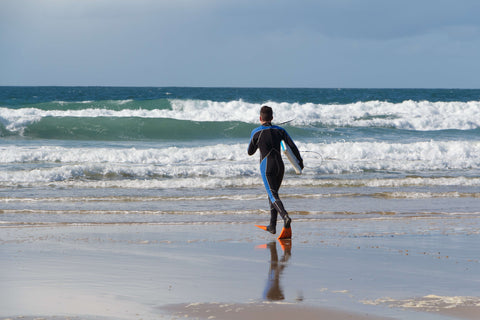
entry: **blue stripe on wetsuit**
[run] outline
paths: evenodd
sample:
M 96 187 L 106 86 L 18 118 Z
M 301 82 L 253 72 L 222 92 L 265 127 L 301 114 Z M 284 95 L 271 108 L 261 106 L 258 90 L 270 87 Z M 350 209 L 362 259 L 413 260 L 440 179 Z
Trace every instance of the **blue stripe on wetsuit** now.
M 267 156 L 261 161 L 260 165 L 260 169 L 262 177 L 268 196 L 270 199 L 273 204 L 276 200 L 273 195 L 266 175 L 267 167 L 267 160 L 268 156 Z

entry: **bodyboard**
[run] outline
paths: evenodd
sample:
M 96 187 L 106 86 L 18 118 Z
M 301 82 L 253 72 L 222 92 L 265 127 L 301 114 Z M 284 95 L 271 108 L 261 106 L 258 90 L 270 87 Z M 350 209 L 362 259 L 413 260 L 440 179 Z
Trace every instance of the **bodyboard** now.
M 300 162 L 296 157 L 289 146 L 282 139 L 281 144 L 281 148 L 283 153 L 287 158 L 292 165 L 294 169 L 297 174 L 301 174 L 302 172 L 302 170 L 300 166 Z

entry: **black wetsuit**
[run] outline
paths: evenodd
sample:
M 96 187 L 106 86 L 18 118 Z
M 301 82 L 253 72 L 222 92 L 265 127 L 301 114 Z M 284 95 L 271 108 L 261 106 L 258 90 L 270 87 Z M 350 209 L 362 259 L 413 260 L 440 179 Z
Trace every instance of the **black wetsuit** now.
M 248 148 L 248 154 L 253 155 L 260 148 L 260 169 L 265 187 L 268 195 L 271 213 L 270 227 L 275 230 L 278 212 L 284 220 L 288 218 L 288 214 L 283 205 L 279 197 L 278 192 L 282 182 L 284 173 L 284 165 L 281 154 L 280 144 L 282 140 L 290 147 L 295 156 L 299 159 L 301 168 L 303 168 L 303 161 L 297 148 L 293 141 L 288 134 L 285 129 L 270 123 L 266 123 L 252 131 L 250 141 Z

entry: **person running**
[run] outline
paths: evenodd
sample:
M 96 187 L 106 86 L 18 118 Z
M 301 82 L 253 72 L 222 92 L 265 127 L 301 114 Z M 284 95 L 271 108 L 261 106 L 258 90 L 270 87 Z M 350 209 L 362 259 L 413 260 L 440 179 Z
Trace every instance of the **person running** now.
M 252 131 L 248 148 L 248 154 L 253 155 L 260 148 L 260 169 L 265 188 L 266 188 L 270 206 L 270 222 L 266 230 L 274 234 L 276 233 L 277 216 L 279 213 L 284 221 L 284 228 L 290 228 L 291 219 L 284 207 L 282 202 L 279 197 L 278 192 L 282 182 L 284 174 L 284 165 L 281 154 L 280 144 L 282 140 L 290 147 L 292 151 L 299 161 L 299 166 L 303 169 L 303 161 L 297 147 L 284 128 L 272 124 L 273 116 L 273 111 L 271 107 L 267 106 L 262 106 L 260 110 L 260 121 L 261 125 Z

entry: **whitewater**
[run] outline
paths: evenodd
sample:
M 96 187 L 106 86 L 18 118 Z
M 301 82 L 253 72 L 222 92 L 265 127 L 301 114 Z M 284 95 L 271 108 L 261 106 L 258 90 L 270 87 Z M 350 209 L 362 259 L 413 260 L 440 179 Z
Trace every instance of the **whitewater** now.
M 273 107 L 279 115 L 279 123 L 287 121 L 292 125 L 302 126 L 353 127 L 381 127 L 420 131 L 449 130 L 474 130 L 480 127 L 480 101 L 458 102 L 436 102 L 408 100 L 400 103 L 393 103 L 381 101 L 370 101 L 347 104 L 321 104 L 307 103 L 303 104 L 268 101 L 264 103 Z M 21 132 L 30 125 L 40 121 L 45 118 L 63 118 L 67 117 L 82 118 L 151 118 L 217 122 L 234 121 L 250 123 L 255 123 L 258 117 L 257 110 L 258 104 L 250 103 L 240 100 L 225 102 L 194 100 L 180 100 L 174 99 L 170 101 L 171 109 L 143 109 L 141 104 L 135 105 L 136 109 L 129 108 L 117 110 L 108 109 L 111 105 L 119 107 L 133 101 L 107 101 L 103 104 L 95 103 L 104 108 L 91 108 L 92 101 L 70 102 L 51 102 L 52 111 L 31 107 L 18 109 L 4 107 L 0 107 L 0 121 L 7 130 L 13 132 Z M 70 104 L 79 105 L 85 105 L 84 109 L 78 110 L 68 109 Z M 148 107 L 154 107 L 156 102 L 150 102 Z M 159 100 L 157 105 L 162 105 L 165 101 Z
M 74 179 L 83 184 L 85 179 L 92 180 L 92 185 L 99 185 L 107 180 L 117 179 L 138 180 L 144 181 L 149 180 L 176 179 L 184 183 L 177 184 L 170 180 L 165 187 L 217 187 L 217 185 L 205 182 L 213 177 L 219 178 L 218 187 L 226 185 L 221 179 L 236 179 L 240 182 L 259 175 L 255 160 L 245 154 L 245 144 L 237 144 L 231 145 L 220 144 L 198 147 L 176 147 L 139 149 L 135 148 L 114 148 L 86 147 L 72 148 L 56 146 L 8 146 L 0 147 L 0 164 L 11 169 L 0 172 L 0 185 L 8 186 L 57 182 L 67 182 L 71 184 Z M 451 171 L 450 175 L 457 176 L 462 172 L 469 175 L 480 172 L 480 143 L 475 141 L 443 141 L 437 142 L 429 141 L 404 144 L 400 143 L 370 142 L 344 142 L 327 144 L 299 143 L 299 147 L 304 153 L 306 170 L 301 177 L 293 177 L 297 184 L 312 185 L 312 180 L 324 174 L 337 174 L 379 172 L 386 174 L 390 172 L 427 173 L 435 174 Z M 197 182 L 186 182 L 186 178 L 199 178 Z M 31 170 L 25 170 L 26 164 L 35 165 Z M 291 173 L 291 168 L 287 167 L 287 172 Z

